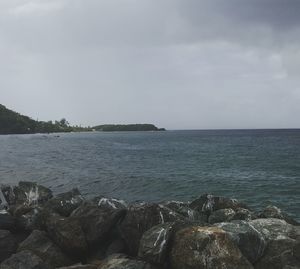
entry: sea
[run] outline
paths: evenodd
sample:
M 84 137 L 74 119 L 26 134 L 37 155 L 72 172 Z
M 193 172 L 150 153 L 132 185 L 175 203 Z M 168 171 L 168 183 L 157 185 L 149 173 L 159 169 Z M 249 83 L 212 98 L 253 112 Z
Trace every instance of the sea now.
M 300 221 L 300 130 L 294 129 L 281 129 L 279 130 L 188 130 L 157 132 L 101 132 L 19 135 L 0 135 L 0 183 L 7 184 L 16 184 L 20 181 L 33 181 L 51 188 L 55 194 L 67 191 L 73 188 L 77 188 L 87 197 L 103 195 L 109 197 L 119 198 L 129 201 L 143 200 L 151 202 L 170 200 L 190 201 L 205 193 L 239 199 L 258 211 L 269 205 L 276 205 Z

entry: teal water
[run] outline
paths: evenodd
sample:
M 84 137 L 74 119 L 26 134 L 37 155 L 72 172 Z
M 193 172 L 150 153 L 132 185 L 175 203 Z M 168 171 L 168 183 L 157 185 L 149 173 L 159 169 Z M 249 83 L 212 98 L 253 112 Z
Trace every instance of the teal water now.
M 95 133 L 81 133 L 52 135 L 18 135 L 0 136 L 0 183 L 16 183 L 21 180 L 36 181 L 53 189 L 56 193 L 62 192 L 77 186 L 86 196 L 101 195 L 112 196 L 130 201 L 137 200 L 157 201 L 164 200 L 190 200 L 203 193 L 211 193 L 241 199 L 254 208 L 261 208 L 269 204 L 274 204 L 300 219 L 300 130 L 216 130 L 214 131 L 183 131 L 149 132 Z

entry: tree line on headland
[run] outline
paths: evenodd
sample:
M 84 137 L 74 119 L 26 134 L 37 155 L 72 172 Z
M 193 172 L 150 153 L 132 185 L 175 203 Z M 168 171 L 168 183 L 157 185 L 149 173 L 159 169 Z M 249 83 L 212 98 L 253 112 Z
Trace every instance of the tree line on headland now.
M 98 131 L 161 131 L 166 129 L 160 129 L 152 124 L 141 124 L 119 125 L 100 125 L 93 127 L 71 126 L 65 118 L 58 121 L 40 121 L 34 120 L 27 116 L 22 115 L 16 112 L 6 108 L 5 106 L 0 104 L 0 134 L 22 134 L 45 133 L 70 132 Z

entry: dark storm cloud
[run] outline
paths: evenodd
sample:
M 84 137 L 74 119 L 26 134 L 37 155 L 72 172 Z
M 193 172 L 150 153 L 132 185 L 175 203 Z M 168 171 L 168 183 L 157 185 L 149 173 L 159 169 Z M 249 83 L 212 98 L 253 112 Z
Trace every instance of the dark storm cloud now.
M 92 124 L 115 122 L 152 122 L 168 128 L 204 128 L 299 127 L 294 115 L 300 113 L 299 71 L 300 67 L 300 2 L 294 0 L 123 0 L 2 0 L 0 4 L 0 86 L 1 102 L 19 111 L 44 120 L 66 117 L 73 123 Z

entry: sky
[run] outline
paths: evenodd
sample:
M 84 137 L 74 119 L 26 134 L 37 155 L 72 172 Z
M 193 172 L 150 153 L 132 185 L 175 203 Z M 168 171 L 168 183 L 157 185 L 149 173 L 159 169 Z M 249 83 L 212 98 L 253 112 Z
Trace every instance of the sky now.
M 85 126 L 110 123 L 150 123 L 169 129 L 273 128 L 300 128 L 300 0 L 0 0 L 0 103 L 14 110 L 38 120 L 58 120 L 64 117 L 71 123 Z

